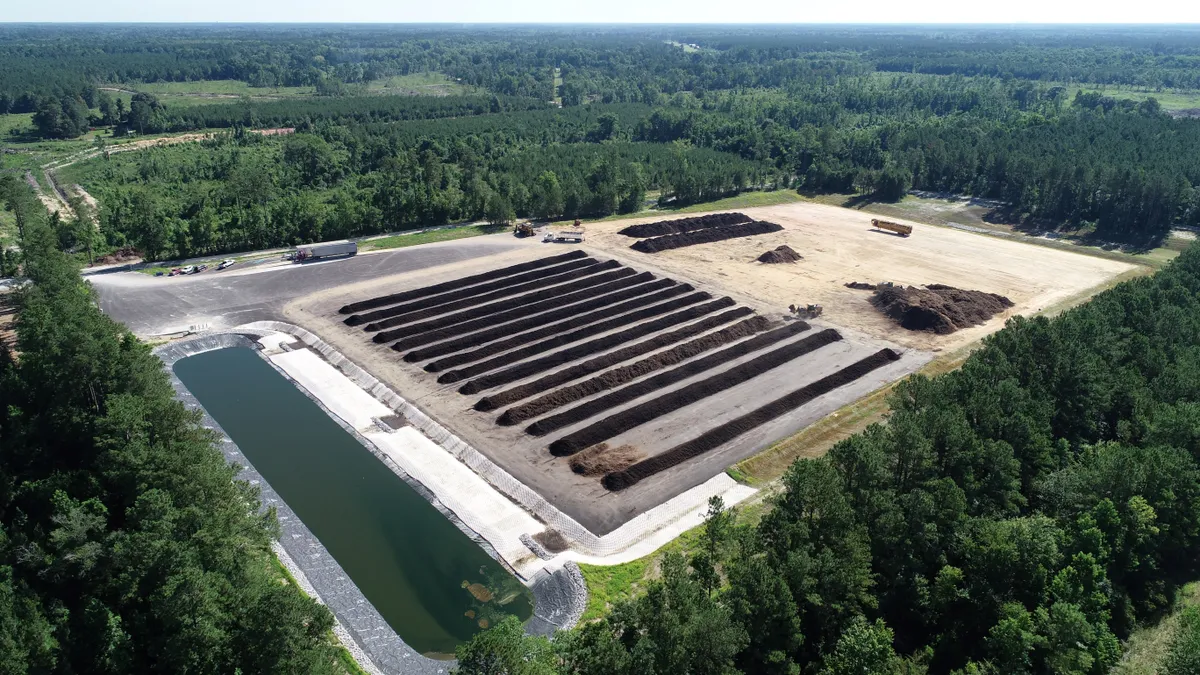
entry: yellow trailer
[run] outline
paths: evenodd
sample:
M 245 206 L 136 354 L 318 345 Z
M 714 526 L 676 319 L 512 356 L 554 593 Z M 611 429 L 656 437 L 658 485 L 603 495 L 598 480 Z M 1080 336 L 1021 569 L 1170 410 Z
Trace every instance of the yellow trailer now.
M 872 225 L 878 229 L 893 232 L 905 237 L 910 236 L 913 230 L 912 226 L 879 219 L 872 219 Z

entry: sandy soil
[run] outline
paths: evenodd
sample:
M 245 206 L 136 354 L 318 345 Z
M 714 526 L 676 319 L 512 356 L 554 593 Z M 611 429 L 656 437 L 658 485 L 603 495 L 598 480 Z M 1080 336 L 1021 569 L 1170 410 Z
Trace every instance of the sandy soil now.
M 1135 265 L 898 219 L 914 225 L 914 233 L 907 239 L 871 228 L 871 214 L 819 204 L 798 203 L 742 210 L 750 217 L 782 224 L 782 232 L 644 255 L 629 248 L 634 240 L 615 233 L 629 224 L 663 219 L 659 217 L 588 224 L 586 247 L 641 267 L 690 278 L 738 298 L 754 299 L 783 312 L 789 304 L 822 304 L 825 321 L 910 347 L 937 351 L 963 346 L 999 329 L 1007 318 L 1018 314 L 1027 315 L 1089 293 Z M 876 283 L 884 280 L 911 286 L 936 283 L 1005 295 L 1016 306 L 981 326 L 944 336 L 906 331 L 892 324 L 868 303 L 870 292 L 845 288 L 844 283 L 854 281 Z M 805 258 L 794 265 L 765 265 L 754 261 L 761 254 L 786 243 Z

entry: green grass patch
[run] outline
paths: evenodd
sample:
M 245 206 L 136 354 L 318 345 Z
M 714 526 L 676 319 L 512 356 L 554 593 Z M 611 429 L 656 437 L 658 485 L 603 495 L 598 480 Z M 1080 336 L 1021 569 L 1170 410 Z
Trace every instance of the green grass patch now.
M 387 95 L 460 95 L 472 93 L 474 88 L 456 81 L 441 73 L 435 72 L 424 72 L 392 76 L 370 82 L 366 88 L 369 93 Z
M 504 232 L 509 230 L 509 226 L 475 225 L 433 230 L 409 234 L 403 234 L 367 240 L 360 242 L 360 250 L 377 250 L 398 248 L 459 239 Z
M 248 83 L 236 80 L 200 80 L 187 82 L 164 82 L 104 85 L 116 89 L 149 93 L 158 96 L 258 96 L 281 97 L 302 97 L 315 95 L 314 87 L 251 87 Z
M 1111 675 L 1155 675 L 1161 672 L 1178 626 L 1180 612 L 1189 607 L 1200 606 L 1200 582 L 1194 582 L 1184 586 L 1180 591 L 1176 600 L 1176 605 L 1172 613 L 1155 625 L 1142 627 L 1135 631 L 1126 642 L 1123 659 L 1111 670 Z
M 25 133 L 32 130 L 33 113 L 16 113 L 0 115 L 0 141 L 6 141 L 13 137 L 13 131 L 20 133 Z
M 633 561 L 618 565 L 606 566 L 578 564 L 588 588 L 588 602 L 581 620 L 585 622 L 601 618 L 618 602 L 630 599 L 643 590 L 647 583 L 658 577 L 659 569 L 658 561 L 668 553 L 690 554 L 698 545 L 704 528 L 700 526 L 685 532 L 653 553 Z M 739 522 L 741 522 L 741 513 L 739 509 Z

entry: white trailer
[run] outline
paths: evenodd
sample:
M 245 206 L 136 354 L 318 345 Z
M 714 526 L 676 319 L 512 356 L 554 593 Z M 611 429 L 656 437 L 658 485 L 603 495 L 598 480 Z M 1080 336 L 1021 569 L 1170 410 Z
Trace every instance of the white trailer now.
M 584 232 L 581 230 L 576 230 L 574 231 L 560 231 L 555 236 L 554 241 L 559 242 L 569 242 L 571 241 L 581 243 L 584 241 Z
M 298 247 L 294 255 L 294 260 L 298 262 L 345 255 L 352 256 L 358 252 L 357 242 L 343 240 L 339 241 L 312 244 Z

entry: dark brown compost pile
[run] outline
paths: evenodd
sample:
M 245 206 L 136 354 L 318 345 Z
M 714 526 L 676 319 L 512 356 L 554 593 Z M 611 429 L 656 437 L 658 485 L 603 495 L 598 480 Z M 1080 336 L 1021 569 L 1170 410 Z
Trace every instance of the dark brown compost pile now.
M 634 225 L 622 229 L 618 233 L 630 237 L 642 238 L 676 234 L 697 230 L 749 222 L 750 218 L 741 213 L 721 213 Z
M 654 253 L 684 247 L 781 231 L 783 227 L 777 224 L 761 221 L 755 221 L 747 223 L 710 228 L 678 234 L 667 235 L 639 241 L 630 246 L 635 250 L 645 253 Z
M 859 290 L 868 290 L 873 291 L 877 289 L 877 285 L 864 282 L 849 282 L 844 285 L 848 288 Z
M 793 263 L 803 259 L 797 252 L 787 245 L 782 245 L 773 250 L 768 251 L 759 256 L 757 260 L 763 263 L 770 264 Z
M 985 322 L 997 314 L 1013 306 L 1013 302 L 1004 296 L 973 290 L 964 290 L 937 284 L 930 284 L 924 288 L 896 286 L 878 289 L 871 303 L 907 330 L 947 334 Z

